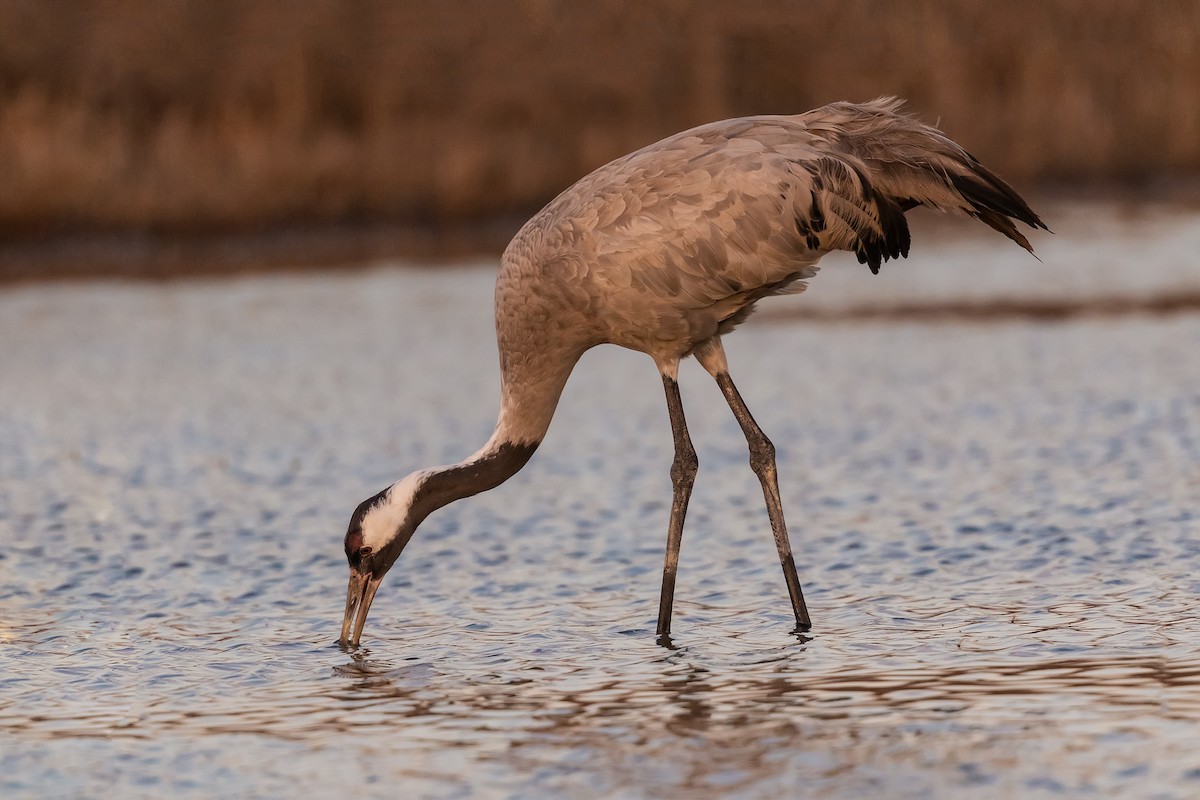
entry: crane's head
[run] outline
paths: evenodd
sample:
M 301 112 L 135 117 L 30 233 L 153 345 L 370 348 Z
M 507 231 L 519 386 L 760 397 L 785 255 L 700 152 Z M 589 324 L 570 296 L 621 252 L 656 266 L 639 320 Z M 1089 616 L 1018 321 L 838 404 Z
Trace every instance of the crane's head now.
M 341 645 L 357 646 L 374 596 L 384 576 L 398 558 L 424 516 L 416 499 L 424 477 L 423 473 L 414 473 L 394 485 L 360 503 L 352 515 L 345 537 L 344 545 L 350 571 L 347 598 L 340 638 Z

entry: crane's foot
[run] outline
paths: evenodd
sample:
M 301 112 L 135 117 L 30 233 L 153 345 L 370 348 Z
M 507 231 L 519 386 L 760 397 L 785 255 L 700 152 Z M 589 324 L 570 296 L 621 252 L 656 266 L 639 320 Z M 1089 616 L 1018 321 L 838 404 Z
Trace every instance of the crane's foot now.
M 680 649 L 673 641 L 669 632 L 664 633 L 659 633 L 656 638 L 656 644 L 663 648 L 671 651 L 675 651 Z

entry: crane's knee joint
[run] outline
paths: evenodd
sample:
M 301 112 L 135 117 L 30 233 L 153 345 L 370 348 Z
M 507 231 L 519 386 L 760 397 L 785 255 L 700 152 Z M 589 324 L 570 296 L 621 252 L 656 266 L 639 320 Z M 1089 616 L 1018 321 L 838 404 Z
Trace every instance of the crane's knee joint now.
M 774 469 L 776 462 L 776 450 L 772 442 L 764 434 L 751 439 L 749 461 L 754 473 L 761 474 L 765 471 Z
M 690 485 L 693 481 L 698 470 L 699 462 L 696 452 L 690 447 L 683 450 L 677 450 L 671 469 L 671 477 L 674 484 L 686 483 Z

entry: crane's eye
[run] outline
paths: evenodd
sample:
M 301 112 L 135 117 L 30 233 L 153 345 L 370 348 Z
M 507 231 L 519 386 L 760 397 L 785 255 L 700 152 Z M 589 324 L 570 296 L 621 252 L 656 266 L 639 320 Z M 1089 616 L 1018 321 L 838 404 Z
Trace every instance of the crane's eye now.
M 370 556 L 374 551 L 371 546 L 361 546 L 358 551 L 359 556 L 362 557 Z

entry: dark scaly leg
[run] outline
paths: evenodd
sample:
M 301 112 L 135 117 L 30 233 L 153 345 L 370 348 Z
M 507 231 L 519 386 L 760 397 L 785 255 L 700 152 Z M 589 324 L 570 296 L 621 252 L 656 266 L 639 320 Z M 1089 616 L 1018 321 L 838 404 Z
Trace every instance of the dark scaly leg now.
M 675 454 L 671 469 L 673 488 L 673 501 L 671 510 L 657 628 L 657 634 L 661 639 L 669 637 L 671 622 L 674 590 L 684 523 L 688 504 L 698 466 L 698 460 L 687 429 L 678 384 L 675 378 L 663 373 L 663 379 L 674 442 Z
M 775 448 L 757 424 L 727 372 L 723 369 L 713 374 L 745 435 L 749 446 L 751 467 L 760 480 L 777 549 L 799 631 L 808 631 L 812 626 L 798 577 L 788 536 L 778 486 L 775 452 Z

